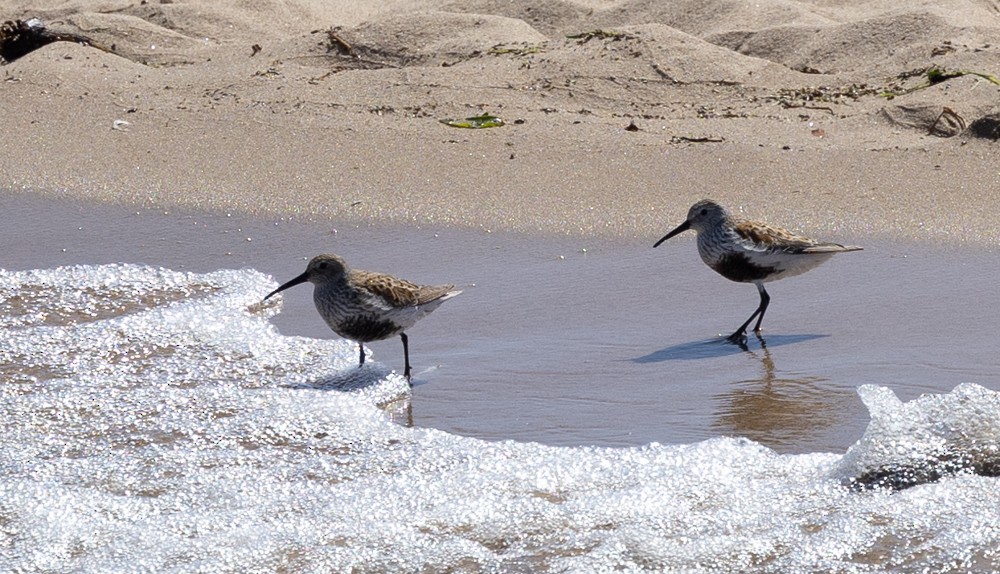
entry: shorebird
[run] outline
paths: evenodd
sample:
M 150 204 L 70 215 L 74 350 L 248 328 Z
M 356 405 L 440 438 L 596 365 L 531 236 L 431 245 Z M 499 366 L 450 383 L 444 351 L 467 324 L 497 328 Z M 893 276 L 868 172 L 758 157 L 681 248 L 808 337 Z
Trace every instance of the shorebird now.
M 755 283 L 760 295 L 760 304 L 750 317 L 728 338 L 730 342 L 741 343 L 745 342 L 747 326 L 756 318 L 755 333 L 760 334 L 761 323 L 770 301 L 764 283 L 804 273 L 818 266 L 837 253 L 862 250 L 862 247 L 818 241 L 793 234 L 786 230 L 755 221 L 735 218 L 723 207 L 714 201 L 706 199 L 696 203 L 690 208 L 686 220 L 654 244 L 654 248 L 681 232 L 692 229 L 697 233 L 697 245 L 700 256 L 704 263 L 724 277 L 735 282 Z
M 305 272 L 280 286 L 266 296 L 265 300 L 282 291 L 308 281 L 314 284 L 313 298 L 316 308 L 329 327 L 341 337 L 358 342 L 359 348 L 359 366 L 365 363 L 364 343 L 386 339 L 397 334 L 401 336 L 404 352 L 404 375 L 409 382 L 411 375 L 407 336 L 405 331 L 444 302 L 462 292 L 454 289 L 454 285 L 423 286 L 380 273 L 350 269 L 341 257 L 329 254 L 315 256 L 309 263 Z

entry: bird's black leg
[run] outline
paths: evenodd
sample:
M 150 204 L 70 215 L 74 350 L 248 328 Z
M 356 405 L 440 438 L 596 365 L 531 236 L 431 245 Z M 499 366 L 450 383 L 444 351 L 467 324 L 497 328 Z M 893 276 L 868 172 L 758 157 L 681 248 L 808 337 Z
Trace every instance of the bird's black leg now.
M 758 288 L 760 295 L 760 303 L 758 307 L 754 312 L 733 334 L 728 337 L 729 341 L 737 344 L 745 342 L 746 334 L 746 330 L 750 323 L 756 318 L 758 319 L 754 329 L 754 332 L 759 334 L 761 322 L 763 318 L 764 313 L 769 305 L 770 297 L 767 293 L 762 283 L 757 283 Z
M 363 365 L 365 361 L 365 353 L 364 349 L 363 344 L 359 342 L 358 344 L 359 346 L 359 366 Z
M 408 344 L 408 336 L 404 333 L 399 333 L 403 344 L 404 352 L 404 376 L 408 382 L 411 380 L 411 366 L 409 361 Z
M 763 283 L 759 283 L 758 287 L 761 299 L 758 318 L 754 330 L 758 335 L 761 331 L 761 323 L 770 301 L 770 297 L 764 287 Z

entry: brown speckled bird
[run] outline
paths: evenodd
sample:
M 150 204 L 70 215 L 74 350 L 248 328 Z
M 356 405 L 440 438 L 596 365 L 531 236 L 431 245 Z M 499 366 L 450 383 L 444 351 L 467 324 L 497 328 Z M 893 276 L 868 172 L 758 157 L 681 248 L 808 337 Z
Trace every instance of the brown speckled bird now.
M 764 287 L 764 283 L 801 274 L 816 267 L 837 253 L 862 250 L 862 247 L 818 241 L 758 222 L 734 218 L 724 207 L 708 199 L 695 203 L 689 210 L 686 221 L 655 243 L 654 248 L 674 236 L 689 229 L 696 230 L 698 251 L 703 262 L 724 277 L 736 282 L 754 283 L 760 292 L 760 304 L 748 320 L 729 336 L 730 341 L 738 343 L 745 341 L 747 327 L 756 318 L 755 333 L 760 333 L 762 319 L 771 299 Z
M 309 263 L 305 272 L 282 285 L 266 296 L 265 300 L 284 290 L 307 281 L 314 284 L 314 303 L 319 313 L 332 330 L 342 337 L 359 342 L 360 366 L 366 361 L 363 343 L 385 339 L 399 333 L 404 347 L 404 376 L 410 381 L 411 375 L 406 330 L 447 300 L 461 293 L 451 285 L 427 286 L 419 285 L 384 274 L 367 271 L 350 269 L 341 257 L 330 254 L 315 256 Z

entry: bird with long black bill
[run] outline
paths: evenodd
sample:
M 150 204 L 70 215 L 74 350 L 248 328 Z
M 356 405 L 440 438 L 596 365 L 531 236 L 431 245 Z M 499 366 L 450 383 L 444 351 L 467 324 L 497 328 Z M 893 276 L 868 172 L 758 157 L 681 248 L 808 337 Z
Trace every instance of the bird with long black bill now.
M 462 292 L 454 289 L 454 285 L 419 285 L 385 274 L 349 268 L 342 258 L 335 255 L 328 254 L 315 256 L 309 263 L 305 272 L 280 286 L 266 296 L 265 300 L 291 287 L 307 282 L 314 283 L 313 297 L 316 308 L 329 327 L 341 337 L 359 342 L 359 366 L 365 363 L 364 343 L 385 339 L 398 334 L 402 340 L 404 352 L 404 375 L 409 382 L 411 378 L 411 366 L 409 361 L 408 338 L 405 331 L 444 302 Z
M 760 304 L 753 313 L 728 339 L 735 343 L 745 343 L 747 327 L 756 319 L 754 332 L 760 334 L 762 321 L 771 299 L 763 284 L 768 282 L 805 273 L 821 264 L 837 253 L 862 250 L 864 248 L 814 240 L 763 223 L 734 217 L 723 207 L 714 201 L 706 199 L 694 204 L 689 210 L 686 220 L 654 244 L 654 248 L 671 238 L 687 230 L 694 230 L 697 234 L 697 245 L 699 254 L 704 263 L 724 277 L 735 282 L 753 283 L 758 287 Z

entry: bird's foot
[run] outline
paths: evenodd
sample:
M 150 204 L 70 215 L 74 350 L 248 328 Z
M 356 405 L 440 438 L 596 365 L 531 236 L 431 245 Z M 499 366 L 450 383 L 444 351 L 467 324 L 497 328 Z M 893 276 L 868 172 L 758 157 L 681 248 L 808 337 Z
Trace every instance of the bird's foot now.
M 733 334 L 727 337 L 727 341 L 733 344 L 742 346 L 746 345 L 747 340 L 747 336 L 745 332 L 741 330 L 733 333 Z

